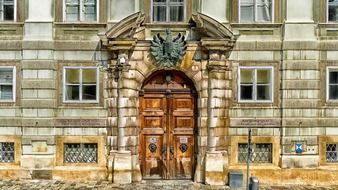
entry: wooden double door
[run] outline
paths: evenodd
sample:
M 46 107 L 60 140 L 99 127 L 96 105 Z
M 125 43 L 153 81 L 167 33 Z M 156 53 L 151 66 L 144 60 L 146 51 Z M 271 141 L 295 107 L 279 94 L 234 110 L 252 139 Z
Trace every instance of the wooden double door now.
M 153 85 L 148 86 L 152 90 L 145 89 L 144 94 L 140 96 L 140 134 L 139 153 L 140 157 L 142 174 L 144 179 L 192 179 L 194 174 L 195 138 L 195 104 L 196 100 L 194 95 L 188 87 L 179 80 L 167 83 L 156 80 L 164 83 L 160 89 L 152 89 Z M 175 83 L 177 85 L 170 85 Z

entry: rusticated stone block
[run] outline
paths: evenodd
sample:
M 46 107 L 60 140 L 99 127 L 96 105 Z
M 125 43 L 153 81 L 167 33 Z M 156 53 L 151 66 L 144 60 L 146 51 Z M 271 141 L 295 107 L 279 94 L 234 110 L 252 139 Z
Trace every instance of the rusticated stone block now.
M 33 170 L 31 175 L 32 177 L 32 179 L 52 179 L 52 170 Z
M 113 183 L 120 184 L 128 184 L 132 182 L 132 162 L 131 155 L 130 151 L 121 151 L 117 152 L 114 152 L 114 159 L 113 170 L 113 174 L 112 179 L 113 177 Z
M 220 152 L 216 151 L 214 152 L 208 152 L 206 153 L 205 164 L 205 183 L 209 185 L 223 185 L 227 184 L 227 172 L 228 164 L 227 153 L 225 152 Z

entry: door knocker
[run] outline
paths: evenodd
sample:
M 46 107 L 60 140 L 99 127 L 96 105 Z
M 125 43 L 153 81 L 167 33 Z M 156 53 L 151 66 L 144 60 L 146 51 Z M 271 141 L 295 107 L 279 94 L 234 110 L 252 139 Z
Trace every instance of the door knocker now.
M 148 147 L 151 153 L 154 153 L 156 151 L 157 147 L 157 145 L 153 143 L 150 143 Z
M 179 148 L 183 154 L 185 152 L 188 150 L 188 145 L 186 144 L 181 144 L 179 147 Z

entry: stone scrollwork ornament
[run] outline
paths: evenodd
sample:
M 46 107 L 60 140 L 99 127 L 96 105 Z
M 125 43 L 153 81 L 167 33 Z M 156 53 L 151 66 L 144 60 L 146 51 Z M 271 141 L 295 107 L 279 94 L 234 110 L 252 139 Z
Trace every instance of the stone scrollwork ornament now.
M 185 55 L 186 47 L 185 37 L 180 34 L 180 33 L 173 39 L 171 34 L 170 29 L 166 29 L 166 33 L 167 35 L 165 39 L 160 36 L 160 34 L 154 35 L 153 39 L 151 42 L 151 53 L 154 57 L 158 65 L 159 66 L 168 67 L 172 67 L 176 65 L 184 56 Z

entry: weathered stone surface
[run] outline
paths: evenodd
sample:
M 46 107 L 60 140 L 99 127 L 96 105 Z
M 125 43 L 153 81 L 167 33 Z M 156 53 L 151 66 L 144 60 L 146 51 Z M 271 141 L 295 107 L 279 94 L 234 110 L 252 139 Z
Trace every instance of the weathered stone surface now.
M 305 155 L 299 156 L 300 155 L 294 156 L 288 156 L 284 155 L 282 158 L 282 168 L 313 168 L 318 167 L 319 163 L 319 156 L 315 155 L 316 156 L 303 156 Z
M 114 156 L 113 175 L 113 182 L 117 184 L 128 184 L 132 182 L 132 160 L 130 152 L 124 151 L 126 152 L 113 152 Z
M 228 166 L 227 157 L 227 153 L 225 152 L 208 152 L 206 153 L 205 162 L 205 183 L 209 185 L 223 185 L 227 184 L 227 170 Z

